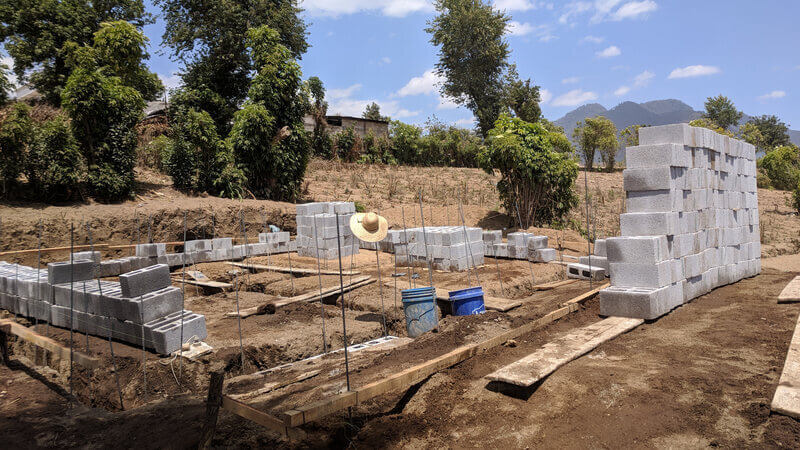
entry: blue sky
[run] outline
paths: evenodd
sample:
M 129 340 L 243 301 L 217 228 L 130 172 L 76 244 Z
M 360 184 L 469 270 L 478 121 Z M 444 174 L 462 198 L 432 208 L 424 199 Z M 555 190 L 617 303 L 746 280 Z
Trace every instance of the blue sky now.
M 543 111 L 547 118 L 556 119 L 583 103 L 597 102 L 609 108 L 629 99 L 637 102 L 674 97 L 700 110 L 706 97 L 721 94 L 731 98 L 746 114 L 775 114 L 796 129 L 800 128 L 799 88 L 800 72 L 800 2 L 769 0 L 754 1 L 628 0 L 575 1 L 495 0 L 495 6 L 511 14 L 510 60 L 518 65 L 520 76 L 531 79 L 543 88 Z M 412 123 L 424 123 L 429 116 L 466 126 L 472 124 L 472 113 L 440 98 L 432 70 L 438 56 L 423 28 L 434 13 L 429 0 L 304 0 L 303 5 L 309 26 L 311 48 L 301 61 L 305 77 L 318 75 L 326 85 L 331 112 L 358 116 L 368 102 L 377 101 L 385 114 Z M 180 68 L 166 54 L 157 55 L 164 24 L 160 21 L 144 30 L 151 40 L 151 66 L 169 85 L 177 82 L 174 72 Z M 151 13 L 161 12 L 149 4 Z

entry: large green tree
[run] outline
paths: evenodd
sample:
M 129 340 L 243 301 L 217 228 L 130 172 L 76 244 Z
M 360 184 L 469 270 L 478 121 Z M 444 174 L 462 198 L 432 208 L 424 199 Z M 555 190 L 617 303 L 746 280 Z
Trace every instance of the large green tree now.
M 380 107 L 377 103 L 373 102 L 368 104 L 361 116 L 366 119 L 373 120 L 386 121 L 390 121 L 390 118 L 386 116 L 382 116 L 380 111 Z
M 601 154 L 601 158 L 608 170 L 613 169 L 616 155 L 619 145 L 617 137 L 617 131 L 613 122 L 603 116 L 599 116 L 592 118 L 587 118 L 574 129 L 573 136 L 581 150 L 587 169 L 591 170 L 593 166 L 595 154 L 598 150 Z
M 439 48 L 439 61 L 436 65 L 436 71 L 443 80 L 441 88 L 443 94 L 471 110 L 476 118 L 478 129 L 482 135 L 486 136 L 503 109 L 506 92 L 504 81 L 504 74 L 508 66 L 507 58 L 509 53 L 508 44 L 504 38 L 510 17 L 504 13 L 493 9 L 491 3 L 480 0 L 436 0 L 434 4 L 438 15 L 428 23 L 426 30 L 431 36 L 430 42 Z
M 530 79 L 524 81 L 520 79 L 516 69 L 516 65 L 512 64 L 509 68 L 505 82 L 505 102 L 509 110 L 517 117 L 528 122 L 537 122 L 541 117 L 541 111 L 540 104 L 541 99 L 539 86 L 533 84 Z
M 311 102 L 310 113 L 314 121 L 314 127 L 312 137 L 312 150 L 315 155 L 326 157 L 332 157 L 332 141 L 327 131 L 327 123 L 326 118 L 327 114 L 328 104 L 325 100 L 325 88 L 323 83 L 317 76 L 312 76 L 306 82 L 307 88 L 309 92 Z
M 788 126 L 775 115 L 761 115 L 763 116 L 754 117 L 747 123 L 752 125 L 759 131 L 762 138 L 762 145 L 765 150 L 773 149 L 781 146 L 790 145 L 790 138 L 788 132 Z
M 146 24 L 152 22 L 150 15 L 146 13 L 143 0 L 104 0 L 100 1 L 78 0 L 5 0 L 0 3 L 0 41 L 5 42 L 5 49 L 14 60 L 14 71 L 21 84 L 30 83 L 53 105 L 60 105 L 62 91 L 70 74 L 70 68 L 67 63 L 68 52 L 64 52 L 64 45 L 71 41 L 80 45 L 92 44 L 94 36 L 104 22 L 120 20 L 129 22 L 139 29 Z
M 267 25 L 278 33 L 280 42 L 294 58 L 299 58 L 308 49 L 306 26 L 299 14 L 302 10 L 297 6 L 297 0 L 222 0 L 208 1 L 186 0 L 156 0 L 156 4 L 162 7 L 166 24 L 163 40 L 170 48 L 173 57 L 183 64 L 182 79 L 185 91 L 173 98 L 173 103 L 180 103 L 200 111 L 207 111 L 213 119 L 219 132 L 224 135 L 229 132 L 234 115 L 247 96 L 254 72 L 258 70 L 249 55 L 246 39 L 248 29 Z
M 705 109 L 704 117 L 710 120 L 723 129 L 727 129 L 737 124 L 744 114 L 740 111 L 738 111 L 732 101 L 728 98 L 720 94 L 716 97 L 708 97 L 704 105 Z

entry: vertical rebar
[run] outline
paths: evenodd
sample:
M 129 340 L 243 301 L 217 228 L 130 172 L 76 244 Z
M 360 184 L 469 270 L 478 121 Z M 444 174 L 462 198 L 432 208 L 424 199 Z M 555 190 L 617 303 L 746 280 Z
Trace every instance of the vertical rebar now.
M 494 258 L 496 263 L 496 268 L 501 291 L 501 295 L 504 295 L 504 290 L 500 268 L 499 261 L 499 257 L 498 259 L 497 254 L 496 247 L 497 249 L 497 244 L 493 242 L 492 246 Z
M 186 275 L 186 248 L 187 226 L 187 214 L 184 210 L 182 228 L 183 226 L 183 242 L 182 265 L 182 283 L 181 287 L 182 291 L 182 304 L 181 311 L 185 310 L 185 297 Z M 182 311 L 181 314 L 180 344 L 179 355 L 179 379 L 182 379 L 182 351 L 184 339 L 184 316 Z
M 147 361 L 146 356 L 146 340 L 144 323 L 143 314 L 143 308 L 140 308 L 140 317 L 141 327 L 140 327 L 142 339 L 142 357 L 143 379 L 143 391 L 144 399 L 146 402 L 147 396 L 147 386 L 146 365 Z M 137 301 L 141 303 L 141 297 L 140 295 Z
M 465 218 L 463 212 L 463 206 L 460 201 L 459 206 L 459 211 L 462 224 L 463 231 L 465 238 L 465 244 L 467 247 L 471 261 L 472 266 L 475 271 L 475 276 L 477 284 L 476 286 L 480 286 L 481 283 L 479 277 L 478 269 L 475 263 L 474 257 L 472 252 L 470 243 L 469 241 L 465 224 Z M 468 274 L 469 272 L 469 266 L 468 268 Z
M 73 367 L 74 357 L 73 334 L 74 302 L 73 288 L 74 274 L 74 263 L 73 259 L 74 239 L 74 223 L 71 222 L 70 231 L 70 350 L 69 385 L 70 405 L 72 404 L 73 384 Z
M 290 248 L 288 246 L 291 239 L 287 243 L 287 257 L 288 259 L 290 280 L 291 284 L 292 296 L 293 298 L 295 295 L 295 290 L 294 277 L 292 269 L 291 252 Z
M 409 289 L 414 287 L 413 281 L 412 270 L 412 266 L 410 256 L 410 243 L 409 243 L 403 206 L 401 206 L 401 210 L 403 225 L 404 240 L 406 252 L 406 262 L 408 267 L 409 285 Z
M 535 285 L 535 279 L 532 262 L 530 258 L 528 246 L 526 241 L 523 237 L 523 241 L 527 247 L 525 251 L 527 256 L 527 261 L 531 275 L 532 287 Z M 516 200 L 516 206 L 519 225 L 520 229 L 522 226 L 521 215 L 518 200 Z M 527 233 L 527 226 L 525 229 Z
M 348 342 L 346 330 L 346 314 L 344 298 L 344 290 L 343 277 L 342 260 L 341 256 L 342 250 L 339 223 L 339 213 L 335 213 L 336 223 L 337 244 L 337 248 L 339 267 L 340 289 L 343 335 L 346 375 L 346 381 L 347 391 L 350 391 L 349 363 L 348 346 Z
M 376 242 L 376 247 L 375 251 L 376 257 L 376 262 L 378 273 L 378 278 L 379 294 L 381 302 L 381 307 L 384 337 L 388 334 L 386 321 L 386 317 L 384 305 L 384 300 L 382 286 L 381 270 L 380 263 L 379 253 L 378 247 Z
M 592 287 L 592 279 L 593 277 L 591 273 L 592 264 L 591 263 L 591 245 L 589 223 L 590 223 L 589 208 L 589 202 L 588 179 L 588 161 L 584 170 L 585 190 L 586 215 L 587 231 L 587 243 L 589 259 L 589 265 L 590 277 L 589 275 L 590 290 Z
M 235 270 L 235 296 L 237 316 L 239 339 L 240 343 L 241 367 L 243 373 L 245 369 L 245 360 L 243 348 L 243 344 L 240 309 L 239 302 L 239 291 L 241 282 L 239 281 L 238 270 Z M 240 216 L 243 234 L 245 241 L 245 258 L 247 254 L 247 250 L 246 231 L 245 227 L 243 210 L 242 209 Z
M 313 217 L 314 238 L 315 248 L 318 270 L 318 277 L 320 296 L 320 300 L 322 316 L 322 326 L 323 348 L 323 353 L 327 353 L 327 340 L 326 336 L 325 313 L 324 302 L 322 296 L 323 289 L 322 286 L 321 271 L 321 267 L 319 251 L 318 245 L 317 222 L 317 214 L 314 214 Z
M 42 232 L 41 230 L 42 226 L 42 222 L 40 218 L 37 229 L 37 298 L 42 304 L 42 309 L 44 306 L 44 300 L 42 297 L 40 281 L 41 263 L 41 256 Z M 38 323 L 39 313 L 35 314 L 34 313 L 35 323 L 38 328 Z M 36 347 L 37 351 L 38 356 L 38 347 Z
M 433 290 L 434 294 L 434 304 L 436 303 L 435 298 L 436 300 L 435 288 L 433 283 L 432 268 L 432 262 L 428 250 L 427 238 L 426 235 L 424 217 L 424 212 L 422 200 L 422 192 L 420 189 L 419 194 L 419 202 L 421 214 L 421 222 L 424 246 L 426 259 L 428 263 L 429 279 L 429 287 Z M 437 331 L 439 328 L 439 315 L 438 310 L 434 307 L 435 314 L 436 318 L 436 325 Z

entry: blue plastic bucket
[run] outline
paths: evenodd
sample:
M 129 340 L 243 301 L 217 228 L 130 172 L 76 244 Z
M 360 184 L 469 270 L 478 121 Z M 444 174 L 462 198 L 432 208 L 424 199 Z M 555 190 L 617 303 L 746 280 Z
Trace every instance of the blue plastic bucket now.
M 485 313 L 484 296 L 482 287 L 473 287 L 465 289 L 448 292 L 451 304 L 452 314 L 455 316 L 461 316 Z
M 430 287 L 410 289 L 401 291 L 402 302 L 406 319 L 406 326 L 408 335 L 413 338 L 423 334 L 436 326 L 435 299 L 435 289 Z

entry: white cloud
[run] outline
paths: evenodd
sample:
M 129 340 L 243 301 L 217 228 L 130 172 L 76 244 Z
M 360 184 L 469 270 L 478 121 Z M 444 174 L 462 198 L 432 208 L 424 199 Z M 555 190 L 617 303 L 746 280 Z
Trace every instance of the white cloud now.
M 458 126 L 467 127 L 472 127 L 474 126 L 476 122 L 474 117 L 470 118 L 455 120 L 454 124 Z
M 585 1 L 575 1 L 577 2 L 572 2 L 567 5 L 564 10 L 558 21 L 562 24 L 567 24 L 572 17 L 579 15 L 592 9 L 593 5 L 589 2 Z
M 414 77 L 403 87 L 397 92 L 397 96 L 401 97 L 424 94 L 432 94 L 438 90 L 438 86 L 442 81 L 434 69 L 428 69 L 420 76 Z
M 599 37 L 590 35 L 586 35 L 580 42 L 582 43 L 586 42 L 591 43 L 598 44 L 602 43 L 605 39 L 603 37 Z
M 363 86 L 360 84 L 355 84 L 345 88 L 333 89 L 329 89 L 326 93 L 326 98 L 333 100 L 344 98 L 351 97 L 353 93 L 359 90 Z
M 608 47 L 601 51 L 596 52 L 596 55 L 601 58 L 608 58 L 618 56 L 621 54 L 621 50 L 616 46 L 613 45 Z
M 507 30 L 510 35 L 515 36 L 523 36 L 532 32 L 535 30 L 535 27 L 529 23 L 522 23 L 515 21 L 510 21 L 507 25 Z
M 553 106 L 566 106 L 570 107 L 579 105 L 597 99 L 598 97 L 596 93 L 589 91 L 584 91 L 580 89 L 574 89 L 554 99 L 552 103 Z
M 552 40 L 557 39 L 557 36 L 547 33 L 548 34 L 544 34 L 539 37 L 539 41 L 545 43 L 549 42 Z
M 392 60 L 388 57 L 383 57 L 381 60 L 382 63 L 385 64 L 391 64 Z
M 580 79 L 579 77 L 570 77 L 562 79 L 561 83 L 564 84 L 572 84 L 576 83 L 581 80 Z
M 625 95 L 626 94 L 630 92 L 631 88 L 627 86 L 621 86 L 616 90 L 614 91 L 614 95 L 619 96 Z
M 720 73 L 721 71 L 718 67 L 714 66 L 700 65 L 693 65 L 680 68 L 676 68 L 669 74 L 668 79 L 691 78 L 689 77 L 707 76 Z
M 449 97 L 441 96 L 439 98 L 439 104 L 437 105 L 437 109 L 444 110 L 452 109 L 456 109 L 462 106 L 457 103 Z
M 595 0 L 594 4 L 595 12 L 594 16 L 590 19 L 592 23 L 598 23 L 604 20 L 606 17 L 616 5 L 620 3 L 621 0 Z
M 653 0 L 644 0 L 642 1 L 632 1 L 621 6 L 616 12 L 611 15 L 612 19 L 618 21 L 626 19 L 635 19 L 646 15 L 651 12 L 655 11 L 659 6 Z
M 168 75 L 163 74 L 159 73 L 158 76 L 164 85 L 167 91 L 174 89 L 178 87 L 182 84 L 182 81 L 179 74 L 175 70 Z
M 312 15 L 331 16 L 336 17 L 336 16 L 366 12 L 378 11 L 385 16 L 396 17 L 403 17 L 416 12 L 424 12 L 433 11 L 433 7 L 430 1 L 424 0 L 302 0 L 299 5 Z
M 546 89 L 540 89 L 540 92 L 541 104 L 545 104 L 551 101 L 553 97 L 553 96 L 552 92 Z
M 376 99 L 361 99 L 341 98 L 330 103 L 328 111 L 332 115 L 339 115 L 359 117 L 370 103 L 377 103 L 380 107 L 381 114 L 394 118 L 404 118 L 416 116 L 421 112 L 417 111 L 411 111 L 401 107 L 398 102 L 393 100 L 387 101 L 380 101 Z
M 634 85 L 637 87 L 643 87 L 647 85 L 655 76 L 655 74 L 649 70 L 645 70 L 634 78 Z
M 777 99 L 782 98 L 786 96 L 786 92 L 781 90 L 775 90 L 771 92 L 760 96 L 757 98 L 762 101 L 773 99 Z
M 495 0 L 494 4 L 494 8 L 498 10 L 513 11 L 511 10 L 521 11 L 525 11 L 537 8 L 536 7 L 536 4 L 528 0 Z

